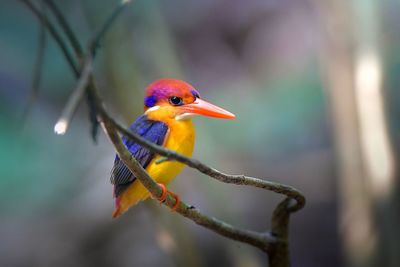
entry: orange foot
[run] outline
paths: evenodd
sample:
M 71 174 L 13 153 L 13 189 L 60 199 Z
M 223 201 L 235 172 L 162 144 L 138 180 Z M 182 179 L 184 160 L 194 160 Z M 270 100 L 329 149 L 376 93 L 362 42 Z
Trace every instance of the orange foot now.
M 175 198 L 175 203 L 173 207 L 171 209 L 172 212 L 176 211 L 180 203 L 180 197 L 176 194 L 168 190 L 167 189 L 165 185 L 161 183 L 158 183 L 158 184 L 162 189 L 163 191 L 161 195 L 158 199 L 161 202 L 159 203 L 163 203 L 166 200 L 168 193 Z

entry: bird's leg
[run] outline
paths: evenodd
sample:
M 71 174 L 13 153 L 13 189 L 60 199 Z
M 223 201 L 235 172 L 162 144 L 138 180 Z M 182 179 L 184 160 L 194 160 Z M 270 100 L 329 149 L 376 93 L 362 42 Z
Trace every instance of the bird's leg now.
M 166 200 L 168 193 L 172 195 L 171 196 L 175 198 L 175 203 L 173 207 L 171 209 L 172 212 L 176 211 L 180 203 L 180 197 L 176 194 L 168 190 L 167 189 L 165 185 L 161 183 L 158 183 L 158 184 L 162 189 L 162 193 L 160 197 L 157 199 L 161 202 L 159 203 L 163 203 Z

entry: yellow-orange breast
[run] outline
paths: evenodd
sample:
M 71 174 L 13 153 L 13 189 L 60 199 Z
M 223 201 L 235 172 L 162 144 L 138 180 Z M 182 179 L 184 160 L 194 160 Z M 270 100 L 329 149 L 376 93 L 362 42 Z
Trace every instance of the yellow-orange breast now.
M 195 134 L 193 125 L 191 120 L 187 120 L 181 121 L 172 120 L 168 122 L 169 130 L 166 139 L 164 143 L 164 147 L 175 151 L 186 156 L 192 156 L 193 151 Z M 155 161 L 161 157 L 157 156 L 155 159 L 150 162 L 146 169 L 150 175 L 155 180 L 160 183 L 167 184 L 171 182 L 182 170 L 184 168 L 184 164 L 174 161 L 165 161 L 159 164 L 156 164 Z
M 192 156 L 194 145 L 195 132 L 191 119 L 178 121 L 171 118 L 171 119 L 162 120 L 167 124 L 169 129 L 163 146 L 186 156 Z M 184 164 L 174 161 L 164 161 L 158 164 L 155 162 L 162 157 L 157 155 L 149 164 L 146 168 L 146 170 L 155 181 L 159 183 L 168 184 L 181 172 L 184 167 Z M 150 195 L 146 188 L 137 180 L 129 186 L 120 196 L 115 210 L 112 217 L 116 217 L 123 213 L 131 207 L 139 202 L 139 201 L 147 199 Z

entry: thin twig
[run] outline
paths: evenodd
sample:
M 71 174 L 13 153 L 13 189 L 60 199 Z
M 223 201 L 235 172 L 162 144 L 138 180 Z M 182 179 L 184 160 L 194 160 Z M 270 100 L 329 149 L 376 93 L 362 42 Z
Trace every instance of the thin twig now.
M 37 99 L 39 93 L 41 81 L 45 55 L 46 41 L 46 27 L 44 21 L 40 20 L 39 28 L 37 53 L 33 71 L 32 86 L 29 95 L 28 99 L 27 104 L 23 113 L 23 121 L 26 121 L 28 115 Z M 45 14 L 45 7 L 42 0 L 40 6 L 43 14 Z
M 54 131 L 58 134 L 63 135 L 66 131 L 74 114 L 76 111 L 80 102 L 81 101 L 86 90 L 86 88 L 89 82 L 89 78 L 92 72 L 92 57 L 88 56 L 85 60 L 84 69 L 83 67 L 82 73 L 79 79 L 76 87 L 65 105 L 61 115 L 54 127 Z
M 109 29 L 115 20 L 125 8 L 125 7 L 133 1 L 129 0 L 124 0 L 119 3 L 119 4 L 108 18 L 102 25 L 102 26 L 96 33 L 89 44 L 89 49 L 93 56 L 94 56 L 99 46 L 101 40 L 105 34 Z
M 64 31 L 75 52 L 76 55 L 81 63 L 77 69 L 82 70 L 82 74 L 76 87 L 73 91 L 66 104 L 60 117 L 54 127 L 55 132 L 58 134 L 65 134 L 72 119 L 85 92 L 86 86 L 88 85 L 92 67 L 92 57 L 93 57 L 101 39 L 111 26 L 120 13 L 122 12 L 124 8 L 131 1 L 122 1 L 119 5 L 112 13 L 107 20 L 103 23 L 101 27 L 89 42 L 88 50 L 86 53 L 86 58 L 85 62 L 82 62 L 82 57 L 84 56 L 82 48 L 74 33 L 72 31 L 67 21 L 54 3 L 50 0 L 45 0 L 53 12 L 61 27 Z
M 52 36 L 59 46 L 63 53 L 67 61 L 73 72 L 76 76 L 79 76 L 80 71 L 79 71 L 78 67 L 68 49 L 65 43 L 62 38 L 58 33 L 54 26 L 52 24 L 43 13 L 42 13 L 32 4 L 30 0 L 20 0 L 21 2 L 27 6 L 38 19 L 44 23 Z
M 60 10 L 55 3 L 51 0 L 44 0 L 45 2 L 53 13 L 59 24 L 65 33 L 73 48 L 77 57 L 80 58 L 83 56 L 83 51 L 79 41 L 78 40 L 72 30 L 68 22 L 65 18 Z
M 77 67 L 82 74 L 76 87 L 73 91 L 65 105 L 61 114 L 54 127 L 54 131 L 58 134 L 65 134 L 73 117 L 76 112 L 80 102 L 85 92 L 87 83 L 92 70 L 92 57 L 87 57 L 85 62 L 82 63 L 83 57 L 84 57 L 83 50 L 78 40 L 72 30 L 68 22 L 59 9 L 55 3 L 51 0 L 44 0 L 47 5 L 50 9 L 57 20 L 61 28 L 64 32 L 66 36 L 74 51 L 79 63 Z M 78 77 L 79 74 L 75 75 Z

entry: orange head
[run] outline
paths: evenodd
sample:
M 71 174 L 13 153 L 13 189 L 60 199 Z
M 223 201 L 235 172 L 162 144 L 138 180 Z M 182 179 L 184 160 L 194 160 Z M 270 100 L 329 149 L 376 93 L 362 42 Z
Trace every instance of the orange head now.
M 178 120 L 186 118 L 196 114 L 211 117 L 227 119 L 234 119 L 235 115 L 200 98 L 199 93 L 189 84 L 183 81 L 174 79 L 160 79 L 150 84 L 147 88 L 144 100 L 145 109 L 146 113 L 157 110 L 163 111 L 163 114 L 168 114 L 167 117 L 172 117 Z

